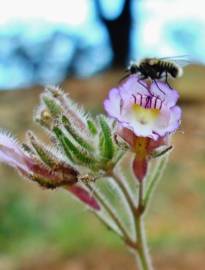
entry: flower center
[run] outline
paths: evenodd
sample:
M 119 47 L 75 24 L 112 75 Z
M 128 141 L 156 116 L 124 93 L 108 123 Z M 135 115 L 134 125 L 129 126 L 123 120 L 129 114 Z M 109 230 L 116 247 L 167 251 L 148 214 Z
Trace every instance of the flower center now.
M 158 117 L 160 113 L 160 109 L 152 108 L 145 108 L 137 104 L 133 104 L 131 108 L 131 110 L 133 117 L 143 125 L 154 122 Z
M 133 95 L 134 103 L 131 107 L 131 111 L 132 117 L 143 125 L 151 124 L 152 123 L 156 121 L 160 113 L 160 112 L 163 102 L 159 97 L 151 96 L 144 96 L 140 94 L 136 94 L 138 95 L 136 96 Z
M 148 138 L 140 137 L 136 137 L 134 148 L 135 153 L 139 156 L 137 157 L 143 159 L 147 156 L 148 152 L 147 145 L 148 147 Z

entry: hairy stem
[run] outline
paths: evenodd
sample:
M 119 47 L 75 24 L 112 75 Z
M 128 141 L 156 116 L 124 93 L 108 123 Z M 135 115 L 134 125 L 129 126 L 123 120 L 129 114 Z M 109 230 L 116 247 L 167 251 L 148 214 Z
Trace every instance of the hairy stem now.
M 136 252 L 139 264 L 141 270 L 149 270 L 153 269 L 151 263 L 150 257 L 148 251 L 146 240 L 145 231 L 144 232 L 143 214 L 144 210 L 143 195 L 143 182 L 141 182 L 139 186 L 139 193 L 138 210 L 136 218 L 136 231 L 138 248 L 137 248 Z
M 136 207 L 129 193 L 129 192 L 126 187 L 123 183 L 120 178 L 116 173 L 113 172 L 109 175 L 116 180 L 115 182 L 117 183 L 127 200 L 127 201 L 134 216 L 135 216 L 136 212 Z
M 114 178 L 124 194 L 131 209 L 135 224 L 136 234 L 136 244 L 135 252 L 136 256 L 138 259 L 139 265 L 141 270 L 150 270 L 152 269 L 151 262 L 147 249 L 146 239 L 145 236 L 143 220 L 144 204 L 143 195 L 144 197 L 144 187 L 143 182 L 140 183 L 139 188 L 138 207 L 136 207 L 126 187 L 122 182 L 119 176 L 112 172 L 111 175 Z
M 137 238 L 138 248 L 136 251 L 137 256 L 140 267 L 141 270 L 149 270 L 153 269 L 151 265 L 151 262 L 147 247 L 146 239 L 144 230 L 143 215 L 142 215 L 138 217 L 136 224 L 136 228 Z
M 98 201 L 104 208 L 110 216 L 117 226 L 121 232 L 122 236 L 122 238 L 125 242 L 126 243 L 132 248 L 136 248 L 136 244 L 130 237 L 119 219 L 115 213 L 112 209 L 105 201 L 95 189 L 94 190 L 90 184 L 86 184 L 87 187 L 93 194 Z M 108 224 L 109 228 L 111 227 Z M 105 224 L 105 221 L 104 222 Z
M 146 239 L 144 229 L 143 217 L 144 207 L 144 202 L 143 198 L 144 194 L 144 187 L 143 182 L 140 183 L 139 188 L 138 207 L 136 208 L 128 191 L 121 181 L 119 177 L 114 173 L 112 172 L 111 176 L 115 179 L 116 179 L 116 183 L 118 184 L 127 200 L 131 210 L 135 222 L 136 236 L 136 238 L 137 236 L 135 253 L 138 259 L 139 264 L 141 268 L 141 270 L 150 270 L 152 269 L 151 262 L 147 249 Z

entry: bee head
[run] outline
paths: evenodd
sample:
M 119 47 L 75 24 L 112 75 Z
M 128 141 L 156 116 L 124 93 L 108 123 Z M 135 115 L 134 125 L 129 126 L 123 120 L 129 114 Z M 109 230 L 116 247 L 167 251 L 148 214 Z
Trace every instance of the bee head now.
M 133 74 L 137 73 L 139 69 L 137 64 L 133 63 L 135 64 L 131 64 L 129 67 L 129 70 L 131 74 Z

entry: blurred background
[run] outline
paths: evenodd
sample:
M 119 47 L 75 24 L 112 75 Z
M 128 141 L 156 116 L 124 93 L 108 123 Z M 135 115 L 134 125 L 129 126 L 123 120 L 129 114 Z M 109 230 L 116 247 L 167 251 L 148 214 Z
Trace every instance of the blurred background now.
M 0 1 L 1 5 L 0 16 L 0 127 L 5 128 L 18 135 L 19 139 L 23 140 L 25 131 L 31 128 L 40 135 L 44 136 L 39 127 L 32 123 L 33 110 L 37 104 L 44 85 L 49 84 L 61 85 L 70 96 L 94 114 L 103 111 L 102 102 L 111 87 L 117 85 L 130 59 L 138 59 L 149 56 L 163 57 L 184 55 L 191 64 L 185 68 L 183 77 L 171 83 L 181 93 L 180 104 L 183 108 L 183 118 L 181 130 L 174 136 L 174 148 L 168 167 L 153 199 L 153 203 L 146 220 L 151 250 L 157 269 L 170 270 L 196 269 L 201 270 L 205 269 L 205 131 L 205 51 L 205 20 L 203 2 L 199 0 L 192 1 L 180 0 L 167 1 L 163 0 L 114 0 L 77 0 L 73 1 L 59 0 L 15 0 Z M 114 270 L 135 269 L 135 263 L 120 241 L 102 225 L 79 203 L 75 201 L 63 190 L 51 191 L 40 189 L 37 185 L 23 180 L 12 170 L 0 164 L 0 270 L 39 270 L 44 269 L 57 270 Z

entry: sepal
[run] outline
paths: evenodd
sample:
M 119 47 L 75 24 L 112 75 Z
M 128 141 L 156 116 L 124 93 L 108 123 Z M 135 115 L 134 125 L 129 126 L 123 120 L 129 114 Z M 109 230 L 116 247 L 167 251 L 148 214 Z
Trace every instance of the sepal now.
M 112 159 L 114 155 L 115 149 L 111 128 L 107 120 L 107 118 L 102 115 L 101 114 L 98 118 L 99 123 L 101 131 L 100 136 L 100 141 L 99 145 L 101 156 L 105 161 L 111 160 Z

